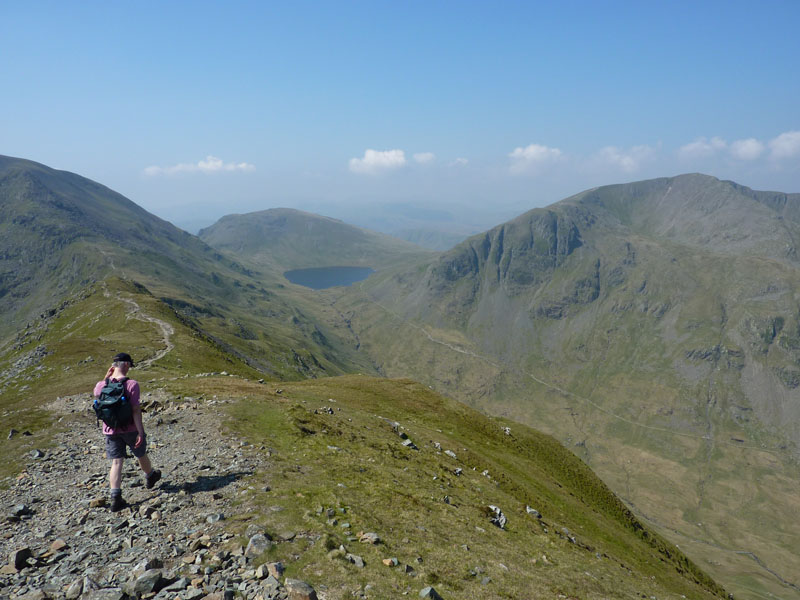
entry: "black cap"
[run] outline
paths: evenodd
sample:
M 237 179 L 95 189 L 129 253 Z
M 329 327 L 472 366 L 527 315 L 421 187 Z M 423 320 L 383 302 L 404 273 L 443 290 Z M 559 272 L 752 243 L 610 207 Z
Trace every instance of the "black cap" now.
M 133 360 L 129 354 L 122 352 L 115 355 L 113 359 L 114 362 L 129 362 L 132 368 L 135 366 Z

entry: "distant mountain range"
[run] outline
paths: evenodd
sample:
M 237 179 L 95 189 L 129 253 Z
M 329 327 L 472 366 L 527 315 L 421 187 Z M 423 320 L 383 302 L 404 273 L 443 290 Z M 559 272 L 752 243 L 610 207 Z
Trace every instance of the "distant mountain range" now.
M 471 237 L 447 252 L 433 252 L 332 219 L 286 209 L 227 216 L 195 237 L 155 217 L 109 189 L 81 177 L 19 159 L 0 157 L 0 368 L 10 374 L 40 362 L 66 381 L 89 369 L 79 356 L 98 344 L 109 350 L 119 342 L 110 330 L 128 299 L 177 323 L 192 352 L 162 364 L 169 376 L 192 370 L 192 356 L 250 377 L 305 378 L 356 372 L 412 378 L 494 416 L 509 418 L 548 432 L 583 459 L 647 523 L 683 549 L 738 597 L 800 597 L 800 562 L 794 549 L 800 528 L 793 518 L 800 496 L 800 280 L 795 242 L 800 234 L 800 195 L 753 191 L 740 185 L 697 174 L 592 189 Z M 349 265 L 374 267 L 377 272 L 358 286 L 315 292 L 290 284 L 281 273 L 294 268 Z M 35 392 L 42 403 L 51 386 L 0 377 L 0 406 Z M 69 333 L 76 326 L 64 316 L 82 305 L 102 327 L 95 335 Z M 158 336 L 139 342 L 141 353 L 158 344 Z M 54 356 L 71 356 L 63 365 Z

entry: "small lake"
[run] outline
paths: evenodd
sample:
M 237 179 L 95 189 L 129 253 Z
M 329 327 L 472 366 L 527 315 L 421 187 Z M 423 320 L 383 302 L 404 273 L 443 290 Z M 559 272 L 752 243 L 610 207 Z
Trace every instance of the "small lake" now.
M 290 282 L 317 290 L 338 286 L 348 286 L 367 278 L 374 270 L 368 267 L 325 267 L 301 269 L 292 270 L 282 273 Z

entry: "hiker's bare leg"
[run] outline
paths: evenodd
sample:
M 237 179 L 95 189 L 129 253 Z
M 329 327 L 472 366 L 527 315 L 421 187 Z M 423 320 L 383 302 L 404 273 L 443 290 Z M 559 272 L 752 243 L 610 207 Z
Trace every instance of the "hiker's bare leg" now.
M 138 459 L 140 467 L 145 474 L 149 474 L 152 470 L 152 465 L 150 460 L 147 454 L 146 454 Z
M 121 480 L 122 468 L 124 459 L 112 459 L 111 466 L 109 474 L 110 489 L 120 489 L 121 485 Z

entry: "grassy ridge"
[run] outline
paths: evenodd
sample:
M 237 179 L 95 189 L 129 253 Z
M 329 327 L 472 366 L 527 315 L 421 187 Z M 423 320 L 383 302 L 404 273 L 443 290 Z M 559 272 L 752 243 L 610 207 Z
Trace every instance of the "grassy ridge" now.
M 523 426 L 488 418 L 408 380 L 380 380 L 352 376 L 297 383 L 281 383 L 281 393 L 243 382 L 235 392 L 229 382 L 203 381 L 203 394 L 247 399 L 232 405 L 230 427 L 271 451 L 274 466 L 258 477 L 272 486 L 269 493 L 253 493 L 266 510 L 254 519 L 272 529 L 286 528 L 323 534 L 323 543 L 308 550 L 290 569 L 299 576 L 323 578 L 333 588 L 370 583 L 378 596 L 394 595 L 416 585 L 433 584 L 463 598 L 510 598 L 558 594 L 580 598 L 657 596 L 702 598 L 722 595 L 722 590 L 675 548 L 644 528 L 589 469 L 555 440 Z M 368 568 L 358 572 L 334 551 L 342 543 L 354 554 L 363 554 Z M 416 569 L 419 583 L 378 562 L 393 556 Z M 498 505 L 510 519 L 506 531 L 489 524 L 487 505 Z M 377 532 L 385 542 L 373 548 L 348 539 L 360 530 Z M 390 422 L 396 422 L 420 450 L 405 449 Z M 543 515 L 541 522 L 526 512 L 525 505 L 535 506 Z M 276 503 L 292 507 L 275 515 L 266 508 Z M 327 520 L 322 509 L 335 508 L 337 523 Z M 479 572 L 489 575 L 493 582 L 482 586 Z M 456 453 L 456 459 L 443 453 L 444 449 Z

